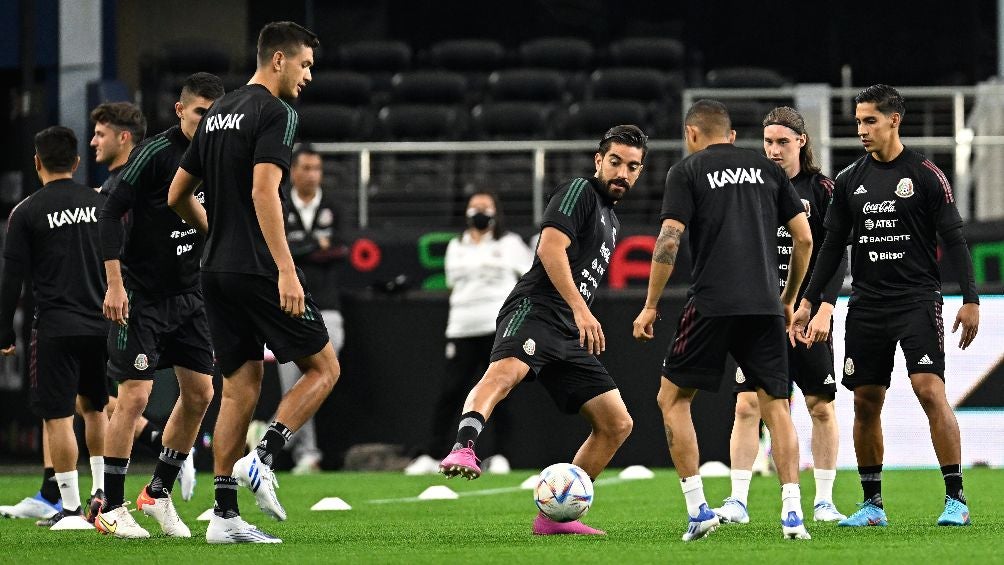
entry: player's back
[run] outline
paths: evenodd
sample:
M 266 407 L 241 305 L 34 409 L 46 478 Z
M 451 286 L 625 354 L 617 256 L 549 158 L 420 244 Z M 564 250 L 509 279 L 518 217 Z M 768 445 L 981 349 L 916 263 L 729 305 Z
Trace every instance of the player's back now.
M 777 291 L 778 229 L 804 208 L 782 169 L 763 155 L 724 143 L 713 145 L 688 157 L 670 169 L 662 215 L 663 219 L 676 219 L 685 225 L 688 232 L 693 263 L 691 294 L 696 297 L 698 311 L 707 316 L 768 314 L 782 314 Z
M 98 215 L 105 198 L 93 189 L 66 178 L 51 182 L 21 203 L 12 211 L 8 231 L 7 258 L 28 259 L 37 313 L 37 328 L 48 336 L 71 335 L 100 335 L 107 331 L 107 324 L 102 315 L 105 284 L 104 266 L 101 258 Z
M 290 106 L 273 95 L 261 84 L 249 84 L 228 93 L 216 101 L 201 121 L 190 148 L 181 165 L 188 172 L 203 179 L 209 227 L 202 265 L 203 271 L 261 274 L 275 276 L 276 267 L 260 229 L 252 198 L 252 181 L 255 164 L 272 163 L 282 168 L 283 182 L 288 172 L 291 150 L 297 127 L 297 114 Z

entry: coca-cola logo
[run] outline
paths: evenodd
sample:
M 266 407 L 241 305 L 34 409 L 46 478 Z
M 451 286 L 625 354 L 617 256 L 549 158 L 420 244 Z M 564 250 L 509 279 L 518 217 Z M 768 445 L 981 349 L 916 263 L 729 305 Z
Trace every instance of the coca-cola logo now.
M 864 204 L 863 209 L 864 214 L 890 213 L 896 211 L 895 201 L 891 200 L 887 200 L 879 203 L 873 203 L 869 202 Z

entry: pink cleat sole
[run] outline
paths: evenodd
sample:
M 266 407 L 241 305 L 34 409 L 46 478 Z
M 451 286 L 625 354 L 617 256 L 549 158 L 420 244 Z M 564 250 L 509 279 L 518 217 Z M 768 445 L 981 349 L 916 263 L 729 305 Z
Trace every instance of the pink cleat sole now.
M 606 535 L 605 531 L 590 527 L 578 521 L 566 522 L 556 522 L 548 518 L 542 514 L 538 514 L 533 523 L 533 535 Z
M 481 470 L 478 464 L 478 460 L 472 448 L 468 447 L 454 450 L 439 464 L 439 471 L 448 478 L 452 478 L 459 475 L 470 480 L 478 478 L 481 474 Z

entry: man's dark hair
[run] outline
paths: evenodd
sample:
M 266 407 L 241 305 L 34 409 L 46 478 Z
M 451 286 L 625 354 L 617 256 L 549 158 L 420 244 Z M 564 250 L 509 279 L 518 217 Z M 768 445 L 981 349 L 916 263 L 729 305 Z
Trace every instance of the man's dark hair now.
M 792 130 L 797 134 L 806 136 L 806 143 L 800 148 L 799 157 L 800 169 L 808 173 L 819 173 L 821 169 L 815 160 L 811 139 L 807 132 L 803 116 L 796 110 L 788 106 L 780 106 L 771 110 L 765 117 L 762 124 L 765 128 L 770 125 L 780 125 Z
M 292 166 L 297 166 L 299 162 L 299 158 L 303 155 L 316 155 L 320 156 L 321 154 L 317 151 L 309 144 L 304 143 L 299 145 L 296 150 L 293 151 L 292 156 L 291 162 Z
M 598 153 L 605 156 L 613 143 L 618 143 L 632 147 L 638 148 L 642 150 L 642 161 L 647 153 L 647 144 L 648 138 L 638 126 L 629 124 L 627 125 L 620 125 L 610 128 L 599 142 Z
M 77 145 L 77 138 L 72 129 L 61 126 L 52 126 L 38 132 L 34 137 L 35 152 L 45 169 L 50 172 L 57 173 L 63 173 L 72 172 L 78 158 Z
M 855 104 L 868 103 L 874 103 L 878 111 L 887 116 L 889 116 L 894 113 L 899 113 L 901 117 L 905 117 L 905 103 L 903 98 L 895 88 L 884 84 L 875 84 L 864 89 L 855 96 Z
M 294 55 L 299 52 L 302 47 L 318 48 L 320 43 L 316 34 L 300 25 L 289 21 L 267 23 L 260 32 L 257 45 L 257 63 L 259 67 L 264 67 L 272 58 L 275 53 L 280 51 L 287 55 Z
M 91 113 L 90 117 L 92 122 L 107 125 L 117 132 L 125 130 L 131 133 L 134 144 L 138 144 L 145 136 L 147 123 L 139 107 L 129 102 L 114 102 L 99 104 Z
M 187 77 L 183 84 L 181 92 L 181 98 L 183 101 L 193 96 L 200 97 L 213 101 L 223 96 L 225 92 L 222 81 L 218 76 L 204 72 L 197 72 Z
M 732 130 L 730 115 L 726 106 L 717 100 L 707 99 L 701 99 L 694 103 L 688 111 L 685 117 L 685 124 L 696 128 L 705 134 L 715 135 L 719 134 L 726 135 Z

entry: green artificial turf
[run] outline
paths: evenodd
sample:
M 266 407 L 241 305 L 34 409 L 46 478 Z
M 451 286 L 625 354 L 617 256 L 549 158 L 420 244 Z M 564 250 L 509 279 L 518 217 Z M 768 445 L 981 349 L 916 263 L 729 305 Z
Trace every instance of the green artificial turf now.
M 239 500 L 244 518 L 285 541 L 280 545 L 209 546 L 204 539 L 207 522 L 196 521 L 197 516 L 212 505 L 211 476 L 201 473 L 194 500 L 176 502 L 180 514 L 193 531 L 193 539 L 166 539 L 150 517 L 136 517 L 154 536 L 148 540 L 111 539 L 88 531 L 53 532 L 36 526 L 29 520 L 0 520 L 0 563 L 157 563 L 214 565 L 218 563 L 511 563 L 910 563 L 921 565 L 940 563 L 1004 562 L 1000 546 L 1004 536 L 1004 471 L 987 469 L 966 469 L 964 478 L 974 524 L 964 528 L 939 527 L 934 524 L 943 507 L 943 483 L 938 470 L 885 471 L 883 489 L 890 525 L 884 528 L 844 528 L 811 522 L 812 472 L 802 473 L 803 504 L 812 541 L 781 540 L 779 488 L 775 477 L 754 477 L 750 494 L 751 523 L 744 525 L 725 525 L 703 540 L 687 543 L 679 540 L 686 526 L 686 510 L 674 471 L 660 469 L 653 480 L 617 481 L 615 471 L 608 471 L 596 486 L 595 504 L 583 521 L 609 533 L 603 537 L 532 536 L 529 527 L 536 512 L 530 491 L 517 488 L 531 471 L 516 471 L 509 475 L 486 475 L 475 481 L 447 480 L 441 476 L 407 477 L 397 473 L 333 473 L 296 477 L 281 473 L 279 495 L 290 519 L 277 524 L 258 511 L 250 494 L 242 488 Z M 40 475 L 0 475 L 0 503 L 11 504 L 37 491 Z M 861 490 L 854 472 L 839 472 L 835 487 L 836 504 L 843 513 L 852 513 Z M 456 500 L 371 502 L 375 500 L 411 499 L 433 484 L 446 484 L 462 495 Z M 309 507 L 325 496 L 339 496 L 353 506 L 351 511 L 312 512 Z M 704 479 L 705 490 L 712 507 L 729 494 L 729 479 Z M 129 476 L 126 493 L 136 494 L 147 476 Z M 90 488 L 87 469 L 81 469 L 82 489 Z

